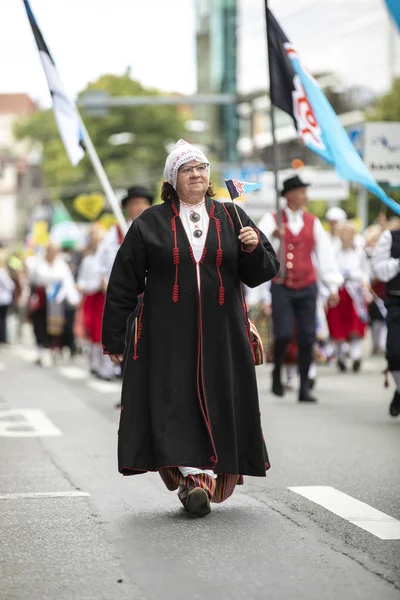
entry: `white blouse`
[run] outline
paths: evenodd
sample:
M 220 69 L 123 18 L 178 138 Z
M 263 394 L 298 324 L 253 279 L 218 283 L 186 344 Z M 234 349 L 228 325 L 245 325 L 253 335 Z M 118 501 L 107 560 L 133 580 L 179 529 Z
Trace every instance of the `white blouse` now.
M 198 286 L 200 290 L 200 272 L 199 263 L 203 253 L 209 226 L 209 217 L 205 203 L 205 200 L 201 203 L 192 205 L 180 202 L 180 217 L 189 241 L 191 245 L 196 262 Z
M 337 260 L 342 276 L 346 279 L 361 283 L 369 283 L 369 268 L 365 252 L 360 248 L 342 249 L 337 253 Z
M 84 256 L 80 266 L 77 280 L 77 284 L 84 294 L 94 294 L 101 290 L 102 284 L 102 277 L 99 272 L 97 255 L 96 254 Z

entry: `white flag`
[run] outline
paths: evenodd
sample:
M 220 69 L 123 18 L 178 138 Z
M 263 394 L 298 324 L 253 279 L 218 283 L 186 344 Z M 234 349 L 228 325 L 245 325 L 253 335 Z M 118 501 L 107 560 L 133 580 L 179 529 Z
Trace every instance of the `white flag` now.
M 29 4 L 28 0 L 23 0 L 36 42 L 38 47 L 39 53 L 46 76 L 53 102 L 53 108 L 60 135 L 69 158 L 73 166 L 76 166 L 84 156 L 83 140 L 78 113 L 75 105 L 68 97 L 62 84 L 54 62 L 38 26 Z

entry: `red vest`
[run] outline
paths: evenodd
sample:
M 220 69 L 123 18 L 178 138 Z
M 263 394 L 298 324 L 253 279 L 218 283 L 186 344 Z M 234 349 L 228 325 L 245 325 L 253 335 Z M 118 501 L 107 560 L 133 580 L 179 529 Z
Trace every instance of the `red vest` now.
M 291 232 L 287 225 L 288 221 L 286 212 L 282 210 L 282 222 L 285 230 L 284 241 L 284 258 L 285 262 L 284 271 L 284 278 L 277 276 L 274 281 L 277 283 L 282 283 L 287 287 L 291 289 L 302 289 L 315 283 L 317 279 L 317 273 L 312 258 L 312 254 L 315 248 L 314 229 L 315 217 L 309 213 L 304 211 L 303 214 L 304 225 L 300 232 L 296 235 Z M 277 215 L 273 216 L 277 221 Z

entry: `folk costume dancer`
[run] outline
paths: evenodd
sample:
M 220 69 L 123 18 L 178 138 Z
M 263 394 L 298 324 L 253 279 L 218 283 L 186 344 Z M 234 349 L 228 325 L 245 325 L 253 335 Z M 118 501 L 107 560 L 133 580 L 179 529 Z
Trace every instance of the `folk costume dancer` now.
M 329 229 L 328 234 L 336 255 L 340 251 L 341 247 L 341 241 L 339 231 L 340 224 L 341 224 L 347 221 L 347 215 L 345 211 L 341 208 L 337 206 L 331 206 L 327 211 L 325 217 L 328 223 Z
M 97 274 L 101 277 L 102 285 L 102 290 L 105 295 L 107 288 L 109 279 L 117 253 L 125 236 L 118 225 L 114 225 L 103 239 L 96 253 Z M 131 226 L 134 221 L 138 217 L 148 208 L 152 205 L 154 197 L 146 187 L 139 185 L 135 185 L 128 188 L 126 195 L 121 199 L 121 206 L 127 217 L 128 226 Z M 112 367 L 113 374 L 118 377 L 122 376 L 123 364 Z M 133 321 L 140 309 L 140 301 L 136 309 L 136 313 L 130 316 L 129 320 L 128 333 L 132 328 Z M 116 408 L 120 407 L 120 403 L 116 403 Z
M 209 178 L 209 162 L 203 152 L 181 139 L 166 159 L 162 197 L 164 202 L 148 209 L 133 223 L 118 253 L 109 282 L 103 322 L 103 345 L 115 363 L 123 361 L 127 317 L 136 307 L 139 295 L 143 294 L 143 300 L 128 349 L 122 393 L 122 406 L 118 442 L 119 471 L 126 476 L 158 470 L 168 490 L 177 490 L 182 504 L 194 515 L 202 517 L 210 513 L 210 502 L 221 502 L 231 495 L 236 485 L 243 483 L 243 476 L 265 476 L 269 461 L 262 435 L 253 351 L 242 283 L 255 287 L 275 276 L 280 266 L 271 245 L 245 213 L 238 207 L 244 227 L 240 224 L 232 204 L 212 201 L 214 193 Z
M 124 235 L 121 229 L 118 225 L 114 225 L 109 231 L 102 241 L 96 253 L 98 274 L 103 278 L 103 289 L 106 291 L 109 279 L 116 255 L 124 239 Z M 143 186 L 136 185 L 130 187 L 127 191 L 126 195 L 121 201 L 121 206 L 126 214 L 129 227 L 139 215 L 153 204 L 153 196 L 148 189 Z
M 261 220 L 259 227 L 267 237 L 272 238 L 277 254 L 282 239 L 284 246 L 284 263 L 281 267 L 281 273 L 272 281 L 271 290 L 274 333 L 274 366 L 272 380 L 272 392 L 279 397 L 285 395 L 281 379 L 281 368 L 284 361 L 288 347 L 296 332 L 299 349 L 298 360 L 300 379 L 300 388 L 298 398 L 299 402 L 316 402 L 316 398 L 309 393 L 309 374 L 316 334 L 317 274 L 322 282 L 329 290 L 328 304 L 333 305 L 338 302 L 338 288 L 342 283 L 343 279 L 338 269 L 332 245 L 318 218 L 304 210 L 308 201 L 306 189 L 309 185 L 296 176 L 287 179 L 284 183 L 281 195 L 286 198 L 287 206 L 282 212 L 282 230 L 278 231 L 276 214 L 267 213 Z
M 353 372 L 359 372 L 361 365 L 362 339 L 364 338 L 369 318 L 368 305 L 372 300 L 370 285 L 369 270 L 365 250 L 355 246 L 355 229 L 353 223 L 345 222 L 340 225 L 339 232 L 341 247 L 336 256 L 341 273 L 344 279 L 344 283 L 339 290 L 339 303 L 335 306 L 328 309 L 327 315 L 331 339 L 336 343 L 337 353 L 337 363 L 339 370 L 344 373 L 347 369 L 346 364 L 346 354 L 343 347 L 345 343 L 349 344 L 350 355 L 353 362 L 352 367 Z
M 89 235 L 88 244 L 78 272 L 77 285 L 79 290 L 83 296 L 83 320 L 85 332 L 90 344 L 90 370 L 92 374 L 101 379 L 107 380 L 111 380 L 113 376 L 113 366 L 108 359 L 103 353 L 101 342 L 101 336 L 102 320 L 105 301 L 105 294 L 102 284 L 102 280 L 97 268 L 97 263 L 96 252 L 104 236 L 102 228 L 95 224 L 90 228 Z
M 52 363 L 54 350 L 60 347 L 65 324 L 66 310 L 67 305 L 76 306 L 80 303 L 80 295 L 78 291 L 71 271 L 68 265 L 60 255 L 60 250 L 58 246 L 52 243 L 46 249 L 44 258 L 38 257 L 29 263 L 29 281 L 31 288 L 31 293 L 28 304 L 28 313 L 32 322 L 38 350 L 37 365 L 46 365 Z
M 389 408 L 390 415 L 396 417 L 400 415 L 400 228 L 392 231 L 387 230 L 382 233 L 372 255 L 372 266 L 375 276 L 381 281 L 386 282 L 386 296 L 385 303 L 387 311 L 387 337 L 386 356 L 388 364 L 388 369 L 392 374 L 396 387 L 394 395 Z

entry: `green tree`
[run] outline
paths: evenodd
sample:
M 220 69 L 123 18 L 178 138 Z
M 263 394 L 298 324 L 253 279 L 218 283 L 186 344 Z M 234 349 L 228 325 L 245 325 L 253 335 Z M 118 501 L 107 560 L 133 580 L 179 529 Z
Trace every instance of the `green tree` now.
M 145 106 L 141 107 L 115 107 L 108 109 L 105 117 L 98 117 L 82 112 L 83 119 L 109 178 L 114 188 L 125 188 L 134 183 L 148 184 L 155 192 L 162 173 L 166 152 L 165 145 L 182 137 L 183 123 L 182 114 L 176 106 Z M 61 197 L 72 197 L 79 193 L 98 191 L 99 186 L 88 155 L 75 168 L 71 166 L 59 136 L 52 109 L 38 112 L 16 124 L 15 131 L 17 139 L 28 139 L 33 144 L 40 144 L 42 148 L 44 177 L 52 198 Z M 121 76 L 115 75 L 104 75 L 92 82 L 78 95 L 80 99 L 88 91 L 105 91 L 112 96 L 160 95 L 159 91 L 145 88 L 126 74 Z M 135 135 L 133 143 L 114 146 L 109 141 L 110 136 L 127 132 Z
M 380 98 L 373 110 L 368 115 L 368 120 L 375 121 L 400 121 L 400 78 L 396 78 L 393 82 L 391 90 Z

